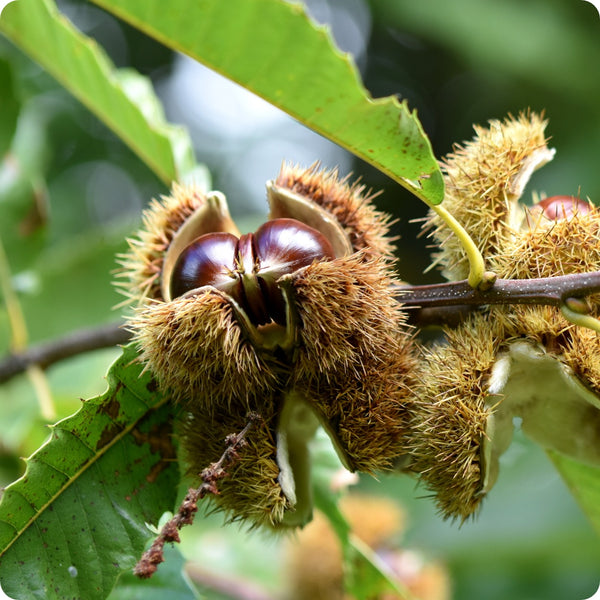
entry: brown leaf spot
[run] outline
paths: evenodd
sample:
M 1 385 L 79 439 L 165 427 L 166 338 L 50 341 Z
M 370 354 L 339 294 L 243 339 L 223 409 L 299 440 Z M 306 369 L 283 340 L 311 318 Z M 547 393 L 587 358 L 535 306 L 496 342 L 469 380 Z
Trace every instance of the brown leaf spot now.
M 153 466 L 146 478 L 149 483 L 153 483 L 165 468 L 176 459 L 176 455 L 175 448 L 172 442 L 172 427 L 170 422 L 167 422 L 153 425 L 149 432 L 143 432 L 138 428 L 132 429 L 132 435 L 137 445 L 149 444 L 150 450 L 153 454 L 158 453 L 160 457 L 159 461 Z
M 119 388 L 119 383 L 112 397 L 106 402 L 99 407 L 99 412 L 105 414 L 114 420 L 118 417 L 119 413 L 120 406 L 119 402 L 116 398 Z
M 118 425 L 112 423 L 103 430 L 101 434 L 98 442 L 96 446 L 96 451 L 102 448 L 108 444 L 120 433 L 121 429 Z

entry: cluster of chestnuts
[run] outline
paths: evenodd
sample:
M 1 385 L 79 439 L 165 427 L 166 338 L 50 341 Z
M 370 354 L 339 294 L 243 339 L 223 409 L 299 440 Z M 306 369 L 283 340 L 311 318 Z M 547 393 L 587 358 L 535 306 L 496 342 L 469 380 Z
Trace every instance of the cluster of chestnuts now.
M 412 336 L 394 292 L 393 247 L 387 236 L 387 217 L 376 210 L 362 187 L 338 180 L 337 173 L 284 166 L 277 179 L 267 184 L 270 217 L 256 232 L 241 235 L 231 219 L 222 193 L 203 194 L 192 188 L 175 187 L 172 196 L 153 203 L 145 216 L 145 224 L 124 263 L 128 292 L 137 306 L 130 324 L 140 347 L 140 356 L 156 377 L 162 389 L 184 408 L 178 431 L 185 461 L 193 477 L 222 454 L 225 435 L 243 429 L 249 410 L 261 415 L 261 424 L 253 429 L 230 477 L 222 481 L 216 503 L 232 517 L 277 527 L 304 525 L 312 516 L 308 444 L 320 424 L 328 433 L 345 467 L 369 473 L 392 468 L 405 453 L 407 406 L 415 364 Z
M 399 298 L 387 216 L 377 211 L 363 187 L 338 178 L 337 173 L 284 165 L 278 177 L 267 184 L 270 217 L 256 232 L 241 234 L 230 216 L 223 194 L 174 185 L 172 195 L 153 202 L 145 214 L 144 225 L 123 261 L 124 286 L 136 309 L 129 319 L 143 361 L 181 409 L 177 428 L 184 461 L 192 478 L 221 455 L 225 436 L 244 427 L 249 410 L 262 415 L 228 478 L 223 480 L 215 503 L 232 518 L 273 527 L 302 527 L 312 516 L 308 444 L 319 426 L 325 428 L 345 468 L 362 472 L 401 469 L 415 473 L 435 494 L 443 515 L 464 519 L 474 512 L 496 477 L 498 457 L 509 443 L 514 415 L 523 418 L 523 428 L 542 444 L 595 463 L 600 457 L 573 442 L 573 429 L 584 421 L 600 423 L 596 395 L 600 390 L 600 342 L 596 333 L 569 323 L 557 308 L 546 306 L 497 306 L 471 314 L 456 328 L 446 331 L 445 341 L 426 348 L 419 345 Z M 447 189 L 444 205 L 462 223 L 498 277 L 526 279 L 600 269 L 600 215 L 593 205 L 575 197 L 548 197 L 526 209 L 519 201 L 532 172 L 554 156 L 544 137 L 545 121 L 530 113 L 477 129 L 477 137 L 448 156 L 442 165 Z M 461 246 L 440 217 L 432 212 L 426 224 L 439 249 L 434 259 L 449 280 L 465 279 L 469 266 Z M 529 361 L 536 361 L 572 390 L 552 405 L 512 382 Z M 560 433 L 553 424 L 557 414 L 571 424 Z
M 523 431 L 547 449 L 553 449 L 590 464 L 600 464 L 597 435 L 600 430 L 600 337 L 596 331 L 570 323 L 558 307 L 534 305 L 490 306 L 469 316 L 460 326 L 446 332 L 446 341 L 423 350 L 423 360 L 411 410 L 410 445 L 411 467 L 435 493 L 439 507 L 444 515 L 463 519 L 474 513 L 497 478 L 499 458 L 512 438 L 514 417 L 519 417 Z M 532 172 L 552 159 L 554 152 L 546 146 L 544 131 L 546 123 L 537 115 L 524 115 L 501 122 L 493 121 L 488 128 L 477 128 L 477 137 L 448 156 L 443 165 L 447 189 L 445 205 L 459 219 L 485 256 L 488 267 L 502 279 L 528 279 L 600 270 L 600 211 L 586 200 L 569 196 L 555 196 L 536 201 L 529 208 L 519 201 Z M 435 259 L 450 280 L 466 277 L 465 258 L 441 220 L 432 213 L 424 228 L 430 229 L 439 249 Z M 590 316 L 598 317 L 598 305 L 591 296 Z

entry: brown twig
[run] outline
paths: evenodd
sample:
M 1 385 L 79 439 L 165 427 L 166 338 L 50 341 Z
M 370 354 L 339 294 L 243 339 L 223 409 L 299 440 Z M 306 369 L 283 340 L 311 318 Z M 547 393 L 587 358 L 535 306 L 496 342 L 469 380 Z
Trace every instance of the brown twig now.
M 482 291 L 472 288 L 466 280 L 429 285 L 415 286 L 397 286 L 398 298 L 404 305 L 425 308 L 444 306 L 479 306 L 487 304 L 531 304 L 561 306 L 568 298 L 581 297 L 600 292 L 600 271 L 581 273 L 543 278 L 521 279 L 497 279 L 489 289 Z
M 31 346 L 22 352 L 11 354 L 5 357 L 0 363 L 0 383 L 4 383 L 13 377 L 24 372 L 30 365 L 36 365 L 44 369 L 57 362 L 88 351 L 124 344 L 131 339 L 131 333 L 122 328 L 122 323 L 113 323 L 107 325 L 75 331 L 63 337 L 52 341 Z
M 487 305 L 513 305 L 517 304 L 561 306 L 573 298 L 581 298 L 588 295 L 600 292 L 600 271 L 573 274 L 544 278 L 522 279 L 498 279 L 485 291 L 473 289 L 466 280 L 429 285 L 417 286 L 397 286 L 397 298 L 406 307 L 415 309 L 411 314 L 411 321 L 416 325 L 443 324 L 453 324 L 461 314 L 466 314 L 475 308 Z
M 233 465 L 239 456 L 238 452 L 246 443 L 246 435 L 261 419 L 260 415 L 252 412 L 247 415 L 248 421 L 246 425 L 239 433 L 228 435 L 225 439 L 226 448 L 219 460 L 203 470 L 201 474 L 202 484 L 196 489 L 190 488 L 176 514 L 163 527 L 160 533 L 151 546 L 142 556 L 134 569 L 134 574 L 141 578 L 149 578 L 155 573 L 159 564 L 164 561 L 164 545 L 168 542 L 180 543 L 179 531 L 183 526 L 192 524 L 198 508 L 197 502 L 209 494 L 218 495 L 217 481 L 228 475 L 227 468 Z
M 417 326 L 440 324 L 452 325 L 460 322 L 460 317 L 479 306 L 505 304 L 531 304 L 560 306 L 571 298 L 580 298 L 600 291 L 600 271 L 534 279 L 499 279 L 488 289 L 484 291 L 473 289 L 466 280 L 429 285 L 397 286 L 397 297 L 406 307 L 411 308 L 410 321 Z M 0 363 L 0 383 L 4 383 L 33 365 L 45 368 L 59 361 L 88 351 L 125 343 L 131 339 L 131 334 L 118 323 L 76 331 L 62 338 L 46 343 L 33 346 L 20 353 L 6 356 Z

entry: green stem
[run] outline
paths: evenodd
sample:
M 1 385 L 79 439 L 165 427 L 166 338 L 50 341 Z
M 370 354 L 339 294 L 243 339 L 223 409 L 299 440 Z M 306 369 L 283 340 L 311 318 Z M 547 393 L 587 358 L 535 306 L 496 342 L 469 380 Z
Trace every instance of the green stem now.
M 430 207 L 447 225 L 457 237 L 460 241 L 467 256 L 470 269 L 468 279 L 469 285 L 474 289 L 478 289 L 482 284 L 486 285 L 487 280 L 483 256 L 473 241 L 471 237 L 459 222 L 441 205 L 434 205 L 427 203 Z
M 12 286 L 10 269 L 2 241 L 0 239 L 0 287 L 4 299 L 11 331 L 11 349 L 14 353 L 26 349 L 28 336 L 24 316 L 17 295 Z
M 560 308 L 563 315 L 566 319 L 574 324 L 582 327 L 586 327 L 600 333 L 600 320 L 590 315 L 582 314 L 571 309 L 566 304 L 562 304 Z

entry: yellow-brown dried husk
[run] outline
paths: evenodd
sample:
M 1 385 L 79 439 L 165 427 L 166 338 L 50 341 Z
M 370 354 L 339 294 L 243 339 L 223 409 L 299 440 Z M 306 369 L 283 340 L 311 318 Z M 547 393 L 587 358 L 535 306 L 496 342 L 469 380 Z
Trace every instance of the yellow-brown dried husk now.
M 459 328 L 447 332 L 448 343 L 423 350 L 423 357 L 416 375 L 417 382 L 414 388 L 414 399 L 410 407 L 411 421 L 407 437 L 411 458 L 411 468 L 426 486 L 436 494 L 436 504 L 444 516 L 464 520 L 476 511 L 481 501 L 485 475 L 482 446 L 484 442 L 489 418 L 493 411 L 486 403 L 491 371 L 503 342 L 503 332 L 497 320 L 487 315 L 474 315 Z
M 263 421 L 256 424 L 245 437 L 247 443 L 238 451 L 238 457 L 228 471 L 228 476 L 216 482 L 220 495 L 211 496 L 214 507 L 224 512 L 230 521 L 242 520 L 254 526 L 276 527 L 281 524 L 285 511 L 292 509 L 277 480 L 280 471 L 276 459 L 276 446 L 273 432 L 277 418 L 273 397 L 265 396 L 258 408 Z M 225 449 L 225 439 L 227 435 L 240 432 L 247 424 L 246 409 L 238 405 L 209 415 L 197 405 L 192 404 L 187 418 L 180 423 L 179 431 L 185 464 L 189 475 L 194 481 L 194 485 L 199 485 L 199 474 L 212 463 L 218 461 Z
M 307 169 L 297 166 L 285 163 L 276 180 L 276 185 L 286 188 L 310 199 L 335 217 L 347 234 L 355 251 L 362 250 L 365 257 L 378 254 L 392 256 L 394 249 L 393 241 L 388 237 L 389 229 L 389 216 L 375 209 L 372 201 L 375 196 L 359 183 L 350 184 L 347 177 L 340 179 L 337 170 L 320 170 L 318 163 Z
M 497 257 L 498 273 L 501 277 L 516 279 L 538 278 L 589 272 L 600 269 L 600 211 L 590 204 L 590 211 L 577 213 L 569 218 L 552 221 L 539 215 L 526 221 L 526 226 L 505 248 Z M 510 314 L 505 317 L 507 337 L 520 338 L 524 337 L 542 346 L 570 366 L 583 382 L 597 390 L 600 379 L 600 340 L 597 334 L 585 328 L 575 326 L 564 317 L 558 307 L 548 306 L 514 306 Z M 599 295 L 589 297 L 592 316 L 600 316 Z
M 171 394 L 178 401 L 194 403 L 210 413 L 224 411 L 233 401 L 249 406 L 255 398 L 268 397 L 278 386 L 278 372 L 281 367 L 269 354 L 260 354 L 245 338 L 239 325 L 234 316 L 231 305 L 225 295 L 211 288 L 205 288 L 196 295 L 181 297 L 169 302 L 156 301 L 140 308 L 129 324 L 140 349 L 140 358 L 156 377 L 162 390 Z
M 505 325 L 506 337 L 508 341 L 519 339 L 541 344 L 550 352 L 557 354 L 565 344 L 567 344 L 572 332 L 575 330 L 575 326 L 564 318 L 558 307 L 543 305 L 530 306 L 526 305 L 515 305 L 510 312 L 495 312 Z
M 593 390 L 596 394 L 600 395 L 600 337 L 597 332 L 587 328 L 578 327 L 570 336 L 569 344 L 562 349 L 562 360 L 569 365 L 577 377 L 589 388 Z
M 118 279 L 117 285 L 132 303 L 141 303 L 154 299 L 161 299 L 160 278 L 165 254 L 174 236 L 186 220 L 205 203 L 206 197 L 200 189 L 193 186 L 174 185 L 170 196 L 162 196 L 160 200 L 154 199 L 144 213 L 142 227 L 135 238 L 129 239 L 129 252 L 120 257 L 121 268 L 117 275 Z
M 295 355 L 294 381 L 297 388 L 304 389 L 338 447 L 342 450 L 351 469 L 368 472 L 390 467 L 404 452 L 403 436 L 406 428 L 406 399 L 410 394 L 410 382 L 414 365 L 413 340 L 400 305 L 393 296 L 387 262 L 380 258 L 364 262 L 360 254 L 340 259 L 314 264 L 292 275 L 290 279 L 292 293 L 301 324 L 299 328 L 300 343 Z
M 408 358 L 411 351 L 411 336 L 401 304 L 395 299 L 392 286 L 394 282 L 388 261 L 380 257 L 367 259 L 359 252 L 351 256 L 313 264 L 290 275 L 289 280 L 294 302 L 301 324 L 299 328 L 300 346 L 296 358 L 296 373 L 298 378 L 309 378 L 315 371 L 326 376 L 337 371 L 352 373 L 359 378 L 364 371 L 364 361 L 369 360 L 370 365 L 384 365 L 393 355 L 400 354 Z
M 533 112 L 515 118 L 511 116 L 504 121 L 491 121 L 488 128 L 475 126 L 476 136 L 473 140 L 455 148 L 441 164 L 446 186 L 444 206 L 459 222 L 471 236 L 475 244 L 489 263 L 490 268 L 495 269 L 494 256 L 512 238 L 516 224 L 520 223 L 522 210 L 516 203 L 532 171 L 552 158 L 552 151 L 547 148 L 544 133 L 546 122 Z M 431 211 L 423 229 L 432 231 L 431 235 L 441 249 L 435 256 L 435 262 L 441 265 L 447 278 L 453 280 L 465 279 L 469 272 L 469 264 L 458 238 L 453 234 L 440 216 Z
M 306 195 L 336 219 L 359 251 L 331 261 L 320 261 L 280 279 L 291 300 L 290 314 L 299 319 L 295 348 L 271 348 L 267 350 L 253 346 L 250 326 L 237 321 L 240 311 L 230 297 L 214 288 L 205 287 L 170 301 L 161 296 L 160 277 L 164 272 L 164 257 L 170 246 L 173 259 L 195 228 L 204 215 L 195 211 L 210 204 L 210 197 L 188 196 L 186 189 L 174 187 L 173 196 L 154 203 L 145 218 L 145 226 L 123 264 L 132 289 L 129 294 L 140 304 L 128 324 L 140 349 L 140 359 L 156 377 L 162 391 L 180 403 L 189 416 L 181 422 L 181 444 L 193 475 L 221 457 L 225 436 L 243 429 L 248 410 L 259 411 L 266 424 L 253 432 L 229 478 L 219 483 L 221 495 L 214 501 L 234 519 L 243 519 L 257 525 L 277 526 L 292 507 L 277 479 L 283 466 L 277 464 L 276 430 L 282 400 L 287 392 L 298 391 L 335 430 L 336 439 L 356 469 L 370 471 L 390 467 L 402 450 L 407 415 L 402 399 L 408 395 L 407 383 L 413 363 L 412 343 L 400 305 L 395 300 L 392 288 L 391 245 L 387 239 L 387 218 L 373 208 L 362 187 L 337 180 L 337 173 L 284 167 L 276 185 Z
M 524 279 L 588 272 L 600 269 L 600 211 L 591 205 L 588 213 L 579 212 L 569 218 L 552 221 L 539 216 L 530 222 L 531 226 L 518 233 L 513 239 L 506 243 L 496 258 L 498 275 L 505 278 Z
M 389 368 L 366 366 L 361 377 L 343 371 L 334 374 L 327 379 L 323 376 L 315 376 L 304 383 L 307 396 L 339 452 L 349 470 L 370 473 L 391 469 L 406 453 L 406 434 L 408 422 L 407 400 L 411 392 L 407 385 L 406 371 L 400 370 L 391 357 Z

